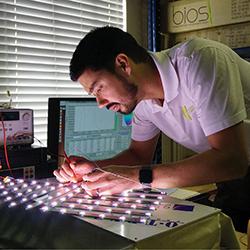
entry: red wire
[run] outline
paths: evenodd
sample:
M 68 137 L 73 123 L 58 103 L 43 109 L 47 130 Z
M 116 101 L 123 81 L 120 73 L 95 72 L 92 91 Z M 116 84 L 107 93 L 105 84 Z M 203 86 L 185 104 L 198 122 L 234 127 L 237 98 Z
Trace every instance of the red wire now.
M 66 153 L 65 149 L 64 151 L 63 149 L 63 153 L 66 160 L 69 165 L 71 162 L 71 161 Z
M 2 125 L 3 129 L 4 145 L 4 151 L 6 163 L 9 170 L 11 174 L 12 175 L 13 175 L 12 172 L 9 161 L 8 157 L 7 146 L 7 142 L 5 128 L 3 120 L 1 120 Z

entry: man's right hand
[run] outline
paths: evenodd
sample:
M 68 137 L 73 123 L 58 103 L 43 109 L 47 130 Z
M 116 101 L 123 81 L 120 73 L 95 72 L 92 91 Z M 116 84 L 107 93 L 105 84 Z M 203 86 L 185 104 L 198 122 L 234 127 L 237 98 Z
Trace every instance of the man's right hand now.
M 74 182 L 74 183 L 82 181 L 82 177 L 87 174 L 92 172 L 96 167 L 94 163 L 90 161 L 85 158 L 76 156 L 69 156 L 70 162 L 69 164 L 66 160 L 63 164 L 62 164 L 60 168 L 54 171 L 53 173 L 58 181 L 63 183 L 68 182 Z

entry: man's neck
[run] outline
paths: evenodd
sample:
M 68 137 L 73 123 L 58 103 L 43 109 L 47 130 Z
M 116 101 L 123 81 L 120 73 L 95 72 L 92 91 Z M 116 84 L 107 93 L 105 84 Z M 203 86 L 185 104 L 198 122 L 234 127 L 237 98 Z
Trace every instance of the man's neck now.
M 139 84 L 140 83 L 142 92 L 143 94 L 143 98 L 141 99 L 158 99 L 162 104 L 164 100 L 164 92 L 160 75 L 157 68 L 153 60 L 151 62 L 146 64 L 146 63 L 138 65 L 136 76 L 138 79 Z

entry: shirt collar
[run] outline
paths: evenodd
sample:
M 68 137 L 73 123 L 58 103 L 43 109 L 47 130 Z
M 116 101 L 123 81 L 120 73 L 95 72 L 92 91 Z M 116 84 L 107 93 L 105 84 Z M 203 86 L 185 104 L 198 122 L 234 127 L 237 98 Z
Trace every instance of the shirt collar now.
M 161 80 L 163 85 L 164 97 L 164 102 L 163 107 L 169 102 L 171 101 L 177 96 L 178 92 L 179 80 L 175 69 L 170 59 L 168 54 L 170 50 L 164 50 L 164 51 L 153 53 L 154 52 L 149 52 L 155 63 L 160 75 Z

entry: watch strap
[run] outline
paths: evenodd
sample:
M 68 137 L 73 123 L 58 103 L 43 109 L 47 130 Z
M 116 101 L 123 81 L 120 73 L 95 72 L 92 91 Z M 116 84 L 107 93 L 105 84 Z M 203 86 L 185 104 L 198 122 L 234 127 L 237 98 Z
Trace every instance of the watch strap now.
M 150 186 L 150 184 L 151 184 L 153 180 L 153 176 L 152 169 L 151 165 L 144 165 L 140 168 L 139 173 L 139 179 L 140 183 L 145 185 Z

